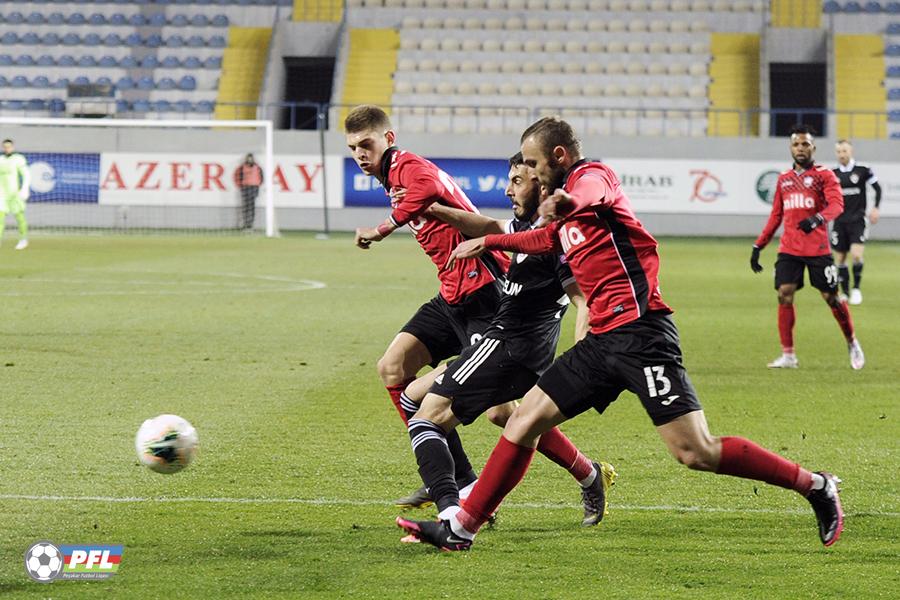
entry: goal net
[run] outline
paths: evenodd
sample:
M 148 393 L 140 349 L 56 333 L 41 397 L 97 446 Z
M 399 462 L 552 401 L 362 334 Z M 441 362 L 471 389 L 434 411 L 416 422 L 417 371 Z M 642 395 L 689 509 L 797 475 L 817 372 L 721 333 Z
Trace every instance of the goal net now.
M 254 231 L 276 236 L 274 188 L 279 174 L 273 154 L 273 133 L 271 121 L 14 118 L 1 117 L 0 138 L 13 140 L 16 151 L 25 156 L 30 174 L 30 194 L 25 210 L 31 230 L 105 230 L 124 232 L 184 231 L 200 233 Z

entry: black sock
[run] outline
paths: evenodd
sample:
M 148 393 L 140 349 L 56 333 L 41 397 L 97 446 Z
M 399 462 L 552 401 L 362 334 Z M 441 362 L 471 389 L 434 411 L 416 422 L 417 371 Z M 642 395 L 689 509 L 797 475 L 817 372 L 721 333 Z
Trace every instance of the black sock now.
M 435 502 L 439 512 L 451 506 L 459 506 L 459 496 L 458 489 L 454 475 L 455 467 L 453 458 L 448 447 L 446 435 L 440 427 L 425 419 L 410 419 L 408 428 L 413 450 L 419 466 L 419 473 L 430 495 Z
M 419 405 L 413 402 L 403 391 L 400 396 L 400 405 L 404 412 L 408 423 L 413 417 L 418 410 Z
M 446 434 L 446 438 L 449 450 L 455 464 L 455 478 L 459 489 L 463 488 L 476 480 L 477 476 L 462 446 L 460 436 L 455 428 Z
M 850 283 L 849 278 L 849 270 L 847 264 L 841 264 L 837 265 L 838 271 L 838 279 L 840 287 L 845 296 L 849 294 L 849 287 Z
M 864 263 L 861 261 L 857 263 L 854 263 L 852 268 L 853 272 L 853 280 L 854 278 L 853 287 L 856 288 L 860 287 Z

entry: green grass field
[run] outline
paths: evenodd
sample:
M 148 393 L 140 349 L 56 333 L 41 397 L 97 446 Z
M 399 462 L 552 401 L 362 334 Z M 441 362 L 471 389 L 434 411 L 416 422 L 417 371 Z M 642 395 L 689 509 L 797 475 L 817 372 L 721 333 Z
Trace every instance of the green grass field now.
M 293 598 L 896 598 L 900 593 L 900 434 L 897 393 L 900 364 L 900 244 L 871 243 L 866 250 L 865 303 L 852 311 L 869 362 L 862 372 L 851 372 L 844 342 L 828 308 L 810 287 L 799 293 L 796 343 L 802 369 L 777 373 L 764 367 L 779 352 L 772 274 L 774 247 L 764 252 L 765 273 L 754 277 L 748 266 L 750 241 L 662 239 L 664 297 L 675 308 L 687 364 L 715 434 L 745 435 L 814 469 L 829 469 L 843 478 L 846 528 L 838 545 L 822 548 L 808 504 L 793 492 L 731 478 L 690 472 L 670 458 L 636 399 L 626 394 L 601 417 L 589 413 L 562 427 L 587 455 L 615 463 L 621 477 L 611 495 L 611 513 L 597 529 L 581 529 L 578 488 L 568 475 L 541 457 L 503 507 L 497 528 L 484 531 L 470 554 L 441 554 L 421 546 L 401 545 L 390 500 L 420 485 L 407 437 L 375 372 L 375 361 L 400 326 L 437 288 L 432 267 L 408 236 L 396 236 L 363 254 L 342 234 L 324 242 L 300 234 L 275 240 L 235 237 L 35 237 L 27 252 L 14 252 L 8 240 L 0 250 L 0 296 L 4 305 L 0 349 L 0 594 L 11 597 L 209 598 L 230 597 Z M 118 576 L 103 582 L 57 581 L 48 585 L 33 583 L 23 569 L 23 553 L 38 538 L 61 543 L 120 543 L 126 546 Z M 143 419 L 164 412 L 178 413 L 193 422 L 202 440 L 198 463 L 176 476 L 157 475 L 137 464 L 132 437 Z M 476 467 L 482 466 L 500 431 L 482 420 L 461 433 Z M 566 322 L 561 348 L 571 345 L 571 320 Z

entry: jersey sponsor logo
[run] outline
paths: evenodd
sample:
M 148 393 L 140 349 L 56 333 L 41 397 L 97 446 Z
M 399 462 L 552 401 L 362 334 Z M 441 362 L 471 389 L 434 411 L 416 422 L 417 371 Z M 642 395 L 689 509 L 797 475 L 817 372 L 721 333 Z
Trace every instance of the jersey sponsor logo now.
M 585 236 L 576 226 L 568 224 L 560 228 L 559 235 L 564 252 L 568 253 L 571 248 L 580 244 L 587 240 Z
M 782 189 L 787 188 L 785 187 L 793 186 L 794 184 L 793 180 L 784 180 L 786 181 L 782 181 L 781 185 Z
M 854 195 L 858 195 L 862 192 L 861 191 L 859 187 L 849 187 L 845 188 L 842 188 L 842 194 L 845 196 Z
M 523 284 L 514 282 L 507 279 L 503 281 L 503 293 L 507 295 L 513 296 L 517 296 L 523 290 L 524 286 Z
M 474 269 L 466 273 L 466 276 L 471 279 L 477 277 L 479 273 L 478 269 Z
M 814 200 L 810 197 L 800 192 L 795 192 L 790 194 L 784 199 L 783 204 L 785 209 L 810 209 L 814 208 L 815 204 Z

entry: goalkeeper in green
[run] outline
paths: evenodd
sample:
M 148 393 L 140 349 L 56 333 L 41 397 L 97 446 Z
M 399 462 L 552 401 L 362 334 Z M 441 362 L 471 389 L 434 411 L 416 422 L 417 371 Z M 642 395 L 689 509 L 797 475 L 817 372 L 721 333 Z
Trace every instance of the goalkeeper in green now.
M 15 248 L 20 251 L 28 246 L 27 233 L 27 222 L 25 218 L 25 203 L 29 196 L 30 186 L 30 173 L 26 159 L 22 154 L 15 152 L 13 140 L 6 139 L 2 141 L 3 154 L 0 158 L 0 241 L 2 237 L 7 213 L 12 213 L 17 221 L 19 229 L 19 241 Z

